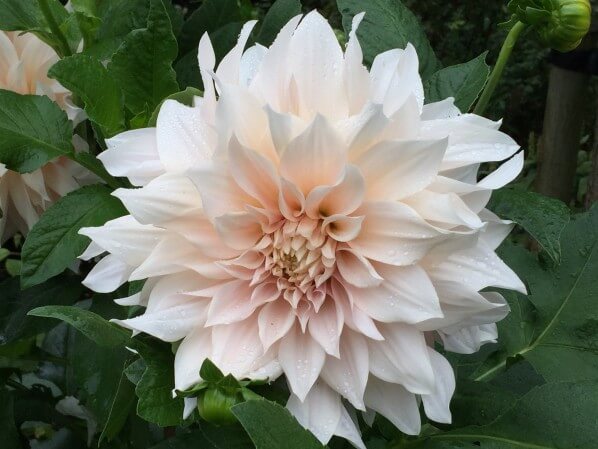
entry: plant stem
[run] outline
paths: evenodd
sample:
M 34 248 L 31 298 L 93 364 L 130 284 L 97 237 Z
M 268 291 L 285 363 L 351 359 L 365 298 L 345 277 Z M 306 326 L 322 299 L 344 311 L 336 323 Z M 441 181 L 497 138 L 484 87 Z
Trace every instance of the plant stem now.
M 53 35 L 58 39 L 62 49 L 63 56 L 71 56 L 72 54 L 70 47 L 66 38 L 62 32 L 54 16 L 53 15 L 47 0 L 38 0 L 38 3 L 46 21 L 51 30 Z
M 521 22 L 517 22 L 509 32 L 502 46 L 498 59 L 482 94 L 473 112 L 478 115 L 483 115 L 496 88 L 502 76 L 503 72 L 510 57 L 514 47 L 521 33 L 526 27 L 527 25 Z

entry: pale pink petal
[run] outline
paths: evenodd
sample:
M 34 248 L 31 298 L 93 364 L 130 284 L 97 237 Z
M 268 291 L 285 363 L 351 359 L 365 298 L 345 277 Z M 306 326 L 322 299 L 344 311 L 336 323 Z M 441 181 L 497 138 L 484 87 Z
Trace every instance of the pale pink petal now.
M 322 370 L 322 377 L 328 385 L 339 393 L 358 409 L 365 410 L 365 406 L 363 400 L 363 396 L 367 382 L 369 370 L 369 363 L 368 350 L 366 340 L 363 336 L 347 329 L 343 333 L 340 344 L 340 358 L 327 357 L 326 362 Z
M 372 287 L 380 285 L 384 279 L 376 271 L 376 270 L 368 260 L 356 252 L 349 249 L 344 249 L 336 252 L 336 257 L 337 267 L 340 273 L 346 282 L 354 286 L 362 288 Z
M 258 322 L 260 338 L 264 346 L 264 350 L 268 350 L 270 346 L 288 333 L 295 320 L 295 314 L 289 304 L 285 301 L 276 301 L 266 304 L 259 313 Z
M 360 235 L 349 243 L 351 247 L 366 257 L 378 261 L 395 265 L 410 265 L 422 258 L 436 244 L 443 240 L 444 236 L 439 230 L 429 225 L 411 208 L 398 202 L 367 202 L 355 212 L 365 217 Z
M 196 327 L 192 332 L 187 335 L 177 349 L 174 362 L 175 382 L 175 388 L 178 390 L 185 390 L 200 382 L 201 379 L 199 373 L 201 367 L 206 358 L 211 358 L 212 354 L 212 331 L 210 328 Z
M 250 373 L 257 369 L 264 354 L 263 347 L 258 334 L 258 328 L 255 324 L 255 316 L 242 322 L 236 323 L 233 325 L 226 325 L 214 326 L 212 335 L 213 355 L 213 362 L 226 374 L 230 373 L 238 379 L 248 378 Z
M 254 311 L 257 306 L 250 301 L 252 290 L 247 281 L 239 280 L 234 280 L 219 287 L 210 303 L 206 326 L 212 326 L 222 324 L 229 324 L 244 320 L 250 316 Z
M 303 401 L 292 393 L 286 406 L 295 417 L 300 424 L 312 432 L 322 444 L 327 444 L 335 432 L 341 417 L 341 408 L 343 408 L 339 395 L 322 382 L 317 382 Z
M 252 248 L 262 236 L 262 230 L 261 225 L 257 222 L 252 214 L 245 212 L 239 212 L 237 213 L 229 213 L 218 217 L 214 219 L 214 226 L 216 230 L 225 244 L 234 249 L 240 250 L 244 250 Z
M 344 146 L 327 121 L 323 116 L 318 115 L 307 129 L 290 143 L 282 157 L 280 167 L 280 172 L 283 177 L 297 185 L 305 196 L 314 188 L 323 185 L 335 185 L 343 176 L 345 164 Z
M 450 408 L 450 401 L 456 388 L 455 376 L 452 368 L 449 362 L 441 355 L 432 349 L 429 349 L 430 359 L 435 373 L 436 383 L 436 387 L 433 393 L 428 395 L 422 395 L 422 400 L 427 417 L 433 421 L 440 423 L 451 424 L 452 418 Z
M 308 324 L 308 329 L 310 334 L 322 347 L 327 353 L 335 357 L 340 357 L 339 349 L 340 337 L 343 327 L 343 313 L 341 309 L 337 307 L 331 299 L 325 300 L 318 313 L 313 315 Z
M 100 293 L 109 293 L 115 290 L 126 282 L 134 268 L 122 261 L 117 257 L 110 254 L 105 257 L 97 264 L 93 268 L 82 283 L 88 288 Z
M 296 324 L 280 343 L 278 357 L 282 368 L 285 373 L 292 392 L 298 397 L 300 401 L 304 401 L 308 393 L 319 376 L 324 364 L 326 357 L 325 352 L 321 346 L 308 335 L 301 331 L 301 327 Z
M 244 24 L 237 43 L 233 49 L 228 53 L 224 57 L 220 63 L 216 72 L 217 77 L 224 83 L 239 84 L 239 79 L 241 60 L 245 46 L 252 30 L 258 21 L 253 20 Z
M 432 141 L 419 140 L 413 141 L 388 141 L 378 144 L 364 154 L 358 159 L 357 163 L 366 181 L 368 198 L 378 200 L 399 200 L 421 190 L 431 183 L 437 175 L 448 141 L 444 140 Z
M 241 145 L 234 136 L 229 144 L 229 154 L 231 162 L 231 174 L 236 183 L 249 195 L 257 199 L 264 208 L 274 209 L 278 206 L 279 188 L 280 182 L 274 166 L 271 161 L 262 156 L 256 152 Z
M 201 198 L 192 182 L 188 178 L 173 174 L 165 174 L 156 178 L 140 189 L 118 189 L 112 194 L 120 199 L 131 214 L 140 224 L 161 224 L 165 222 L 195 211 L 199 211 L 201 207 Z
M 363 63 L 363 53 L 358 39 L 356 33 L 365 13 L 360 13 L 353 16 L 351 31 L 349 34 L 349 39 L 345 53 L 344 70 L 344 74 L 346 93 L 348 99 L 349 113 L 354 114 L 360 111 L 363 106 L 366 102 L 369 95 L 370 83 L 369 73 Z
M 369 380 L 365 395 L 365 400 L 368 407 L 384 416 L 396 426 L 401 431 L 409 435 L 417 435 L 420 433 L 421 423 L 418 406 L 415 396 L 400 385 L 384 382 L 372 376 Z

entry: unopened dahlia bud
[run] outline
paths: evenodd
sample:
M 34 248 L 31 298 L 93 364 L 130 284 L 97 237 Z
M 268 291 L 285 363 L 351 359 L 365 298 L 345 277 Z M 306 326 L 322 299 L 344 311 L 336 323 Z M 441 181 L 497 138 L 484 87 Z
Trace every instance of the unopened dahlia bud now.
M 554 49 L 565 52 L 575 49 L 589 31 L 591 20 L 591 6 L 589 0 L 512 0 L 508 7 L 513 12 L 514 18 L 534 28 L 544 44 Z
M 219 388 L 206 389 L 201 393 L 198 399 L 198 410 L 201 417 L 208 422 L 219 425 L 223 425 L 235 423 L 236 419 L 231 411 L 231 407 L 243 401 L 243 398 L 239 391 L 229 392 Z

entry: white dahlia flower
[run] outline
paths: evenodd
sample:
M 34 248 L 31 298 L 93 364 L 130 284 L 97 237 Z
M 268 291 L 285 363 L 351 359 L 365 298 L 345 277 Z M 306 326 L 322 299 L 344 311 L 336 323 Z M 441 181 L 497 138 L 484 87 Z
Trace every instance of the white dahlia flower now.
M 21 174 L 9 170 L 0 162 L 0 210 L 2 214 L 0 221 L 0 241 L 4 241 L 18 231 L 25 234 L 37 221 L 41 213 L 53 202 L 78 187 L 77 179 L 87 173 L 65 158 L 60 158 L 31 173 Z M 34 35 L 0 31 L 0 89 L 9 90 L 22 94 L 46 95 L 60 106 L 68 115 L 71 120 L 80 121 L 82 117 L 82 111 L 69 102 L 70 93 L 56 81 L 47 77 L 48 70 L 59 58 L 54 50 Z
M 139 189 L 120 189 L 115 192 L 131 214 L 98 227 L 80 231 L 93 240 L 82 258 L 88 259 L 108 252 L 84 281 L 94 291 L 109 292 L 127 281 L 147 279 L 143 291 L 118 303 L 145 306 L 145 314 L 118 323 L 171 343 L 180 340 L 175 359 L 175 387 L 182 391 L 200 381 L 199 370 L 205 358 L 240 379 L 274 379 L 284 374 L 291 390 L 288 409 L 325 444 L 336 434 L 363 448 L 352 409 L 380 412 L 406 434 L 420 433 L 419 401 L 432 421 L 450 423 L 449 403 L 455 387 L 454 373 L 446 359 L 433 348 L 436 340 L 447 350 L 470 354 L 497 337 L 496 324 L 509 310 L 499 293 L 479 292 L 489 286 L 526 291 L 521 282 L 494 252 L 511 227 L 484 208 L 493 190 L 515 179 L 524 162 L 515 141 L 498 131 L 499 123 L 458 111 L 451 99 L 425 106 L 417 55 L 412 45 L 380 54 L 367 72 L 355 31 L 363 15 L 356 17 L 345 53 L 329 24 L 316 12 L 290 20 L 269 49 L 258 45 L 243 51 L 254 22 L 245 25 L 237 45 L 214 70 L 214 53 L 207 35 L 199 44 L 199 60 L 205 91 L 192 108 L 170 100 L 164 103 L 155 128 L 128 131 L 110 140 L 101 158 L 110 174 L 127 177 Z M 479 182 L 476 175 L 481 162 L 508 160 L 496 171 Z

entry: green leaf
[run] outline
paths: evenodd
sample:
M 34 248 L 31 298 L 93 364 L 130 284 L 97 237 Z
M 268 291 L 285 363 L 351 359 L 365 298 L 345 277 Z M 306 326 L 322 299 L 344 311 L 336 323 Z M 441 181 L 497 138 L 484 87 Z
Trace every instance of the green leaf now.
M 105 61 L 110 60 L 112 56 L 118 49 L 127 35 L 134 30 L 145 28 L 147 24 L 147 20 L 149 9 L 149 0 L 129 0 L 125 1 L 117 0 L 101 0 L 96 3 L 96 15 L 100 21 L 96 36 L 96 43 L 90 47 L 85 49 L 85 54 L 92 56 L 101 61 Z
M 78 233 L 82 227 L 88 227 L 100 226 L 110 220 L 124 215 L 126 211 L 118 199 L 111 195 L 111 190 L 102 185 L 84 186 L 62 198 L 47 210 L 29 233 L 23 247 L 22 254 L 21 285 L 26 288 L 36 285 L 64 271 L 84 250 L 89 243 L 89 238 Z
M 0 305 L 0 346 L 20 339 L 33 336 L 45 332 L 56 325 L 56 323 L 28 316 L 28 312 L 42 305 L 66 305 L 76 303 L 83 291 L 79 278 L 72 276 L 62 276 L 53 279 L 43 284 L 33 288 L 21 291 L 18 278 L 5 279 L 0 285 L 1 298 Z
M 451 410 L 453 419 L 452 423 L 452 427 L 463 427 L 469 425 L 481 425 L 488 424 L 497 418 L 510 408 L 517 398 L 515 394 L 488 383 L 482 382 L 477 382 L 465 379 L 458 379 L 457 388 L 451 402 Z
M 126 106 L 135 114 L 143 113 L 148 107 L 152 112 L 163 99 L 179 90 L 174 69 L 172 65 L 177 56 L 177 43 L 173 34 L 170 20 L 162 0 L 151 0 L 149 13 L 146 28 L 135 30 L 128 34 L 108 65 L 108 70 L 116 80 L 124 93 Z
M 598 206 L 594 206 L 589 212 L 575 217 L 562 234 L 562 260 L 560 265 L 544 267 L 537 262 L 534 256 L 522 249 L 507 245 L 499 254 L 527 284 L 530 292 L 528 305 L 525 296 L 511 292 L 506 296 L 517 316 L 506 319 L 504 324 L 499 322 L 499 349 L 489 361 L 474 376 L 479 380 L 490 379 L 505 368 L 509 361 L 522 357 L 529 361 L 540 375 L 548 381 L 595 379 L 598 371 L 598 315 L 595 308 L 598 303 L 598 284 L 595 277 L 598 272 Z M 517 311 L 520 304 L 521 312 Z
M 151 448 L 152 449 L 254 449 L 254 446 L 242 427 L 238 425 L 234 426 L 229 425 L 224 428 L 215 426 L 205 422 L 200 422 L 200 429 L 183 434 L 178 434 L 176 437 L 170 438 Z
M 145 420 L 163 427 L 180 425 L 182 421 L 183 409 L 183 398 L 172 398 L 172 391 L 174 387 L 174 366 L 173 355 L 168 345 L 152 342 L 151 346 L 143 344 L 135 346 L 145 363 L 146 369 L 139 381 L 135 390 L 139 400 L 137 407 L 137 414 Z
M 202 364 L 200 371 L 200 376 L 204 381 L 209 382 L 217 382 L 221 381 L 224 377 L 224 375 L 220 369 L 212 362 L 207 358 Z
M 299 0 L 277 0 L 268 11 L 263 20 L 257 37 L 256 42 L 267 47 L 271 45 L 282 28 L 290 19 L 301 13 L 301 4 Z
M 38 0 L 0 0 L 0 30 L 9 31 L 30 31 L 35 33 L 38 37 L 58 51 L 60 51 L 60 43 L 51 32 L 47 23 L 39 7 Z M 69 14 L 58 0 L 48 0 L 49 6 L 58 24 L 63 28 L 68 28 L 66 23 L 69 19 Z
M 16 449 L 21 447 L 19 439 L 19 434 L 15 424 L 13 409 L 13 394 L 4 388 L 0 388 L 0 434 L 2 437 L 2 445 L 8 449 Z
M 121 374 L 116 393 L 113 399 L 106 422 L 99 438 L 99 445 L 105 439 L 110 442 L 120 431 L 124 426 L 130 412 L 133 408 L 135 403 L 135 386 L 128 380 L 124 370 Z
M 450 97 L 455 97 L 455 104 L 461 111 L 465 112 L 469 111 L 471 107 L 483 89 L 486 83 L 490 73 L 490 69 L 486 62 L 487 52 L 468 62 L 444 68 L 433 74 L 425 84 L 425 94 L 426 102 L 429 103 L 440 101 Z
M 9 169 L 23 173 L 34 171 L 53 159 L 63 155 L 70 155 L 73 150 L 71 141 L 73 132 L 72 125 L 64 111 L 46 96 L 20 95 L 13 92 L 0 89 L 0 162 L 5 164 Z
M 424 79 L 428 78 L 440 68 L 440 63 L 434 53 L 419 21 L 413 13 L 399 0 L 371 0 L 367 2 L 360 0 L 337 0 L 338 8 L 342 14 L 343 26 L 347 35 L 351 29 L 353 16 L 365 11 L 365 16 L 359 27 L 357 34 L 364 54 L 364 58 L 367 64 L 371 64 L 376 56 L 385 51 L 398 48 L 404 49 L 408 43 L 412 43 L 416 48 L 420 62 L 420 71 Z
M 57 80 L 64 86 L 80 98 L 85 103 L 85 110 L 90 120 L 99 126 L 105 137 L 111 137 L 125 129 L 125 119 L 122 93 L 118 85 L 98 59 L 81 54 L 77 54 L 59 61 L 50 69 L 48 76 Z
M 534 192 L 508 188 L 495 191 L 492 198 L 489 208 L 501 217 L 515 222 L 525 229 L 542 247 L 556 264 L 560 261 L 561 251 L 560 239 L 563 230 L 570 220 L 570 212 L 567 206 L 558 200 L 544 196 Z
M 232 411 L 245 429 L 258 449 L 323 449 L 322 444 L 308 431 L 302 427 L 287 409 L 273 402 L 265 400 L 250 400 L 232 407 Z
M 442 433 L 419 439 L 421 444 L 409 444 L 410 448 L 433 449 L 461 447 L 480 447 L 492 449 L 520 449 L 524 448 L 535 449 L 594 449 L 598 440 L 598 427 L 596 423 L 596 410 L 598 406 L 598 382 L 565 383 L 564 382 L 544 385 L 533 390 L 514 404 L 512 408 L 490 424 L 483 426 L 473 426 Z M 466 442 L 478 444 L 469 446 Z
M 212 33 L 223 26 L 232 22 L 240 21 L 241 19 L 238 3 L 236 0 L 205 0 L 191 15 L 184 24 L 180 36 L 180 54 L 184 55 L 190 52 L 195 52 L 195 57 L 197 57 L 197 48 L 200 40 L 204 33 Z
M 53 318 L 64 321 L 72 326 L 102 347 L 109 347 L 123 346 L 129 342 L 130 338 L 130 333 L 122 328 L 107 321 L 99 315 L 90 311 L 82 309 L 78 307 L 60 306 L 43 306 L 30 311 L 27 315 L 49 318 Z
M 159 112 L 164 102 L 169 99 L 178 101 L 178 102 L 188 106 L 192 106 L 193 104 L 194 97 L 203 95 L 200 90 L 193 87 L 188 87 L 184 90 L 176 93 L 169 96 L 160 102 L 149 119 L 148 126 L 152 127 L 156 125 Z

